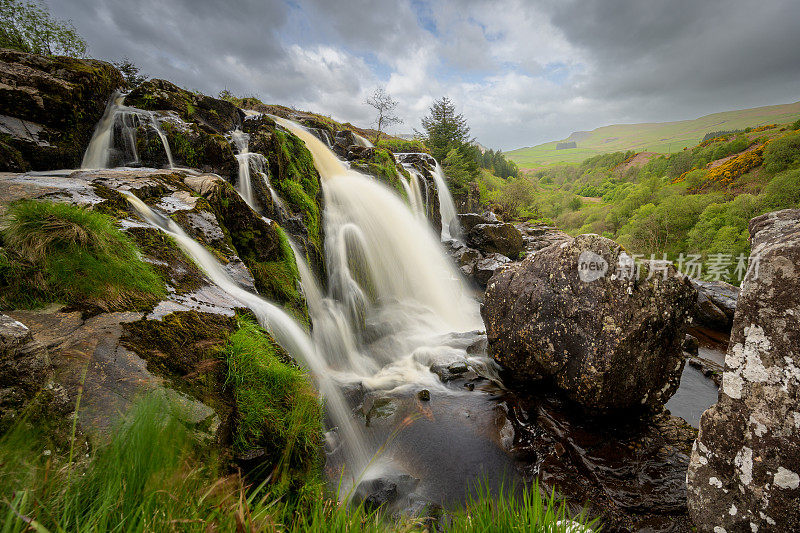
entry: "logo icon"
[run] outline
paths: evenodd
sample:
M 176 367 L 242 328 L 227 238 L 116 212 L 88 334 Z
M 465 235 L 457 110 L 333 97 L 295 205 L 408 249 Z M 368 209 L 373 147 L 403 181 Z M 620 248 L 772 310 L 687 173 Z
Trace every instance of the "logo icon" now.
M 608 263 L 603 257 L 591 251 L 586 250 L 581 253 L 578 259 L 578 273 L 582 282 L 592 282 L 604 276 L 608 270 Z

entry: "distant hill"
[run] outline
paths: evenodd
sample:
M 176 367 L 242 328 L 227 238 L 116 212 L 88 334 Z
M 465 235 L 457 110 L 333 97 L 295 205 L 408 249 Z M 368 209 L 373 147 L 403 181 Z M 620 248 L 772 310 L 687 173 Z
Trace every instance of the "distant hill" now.
M 716 113 L 692 120 L 658 123 L 624 124 L 601 127 L 591 131 L 574 132 L 566 139 L 506 152 L 506 157 L 522 168 L 538 168 L 560 163 L 578 163 L 590 157 L 603 153 L 632 150 L 665 153 L 681 151 L 685 147 L 694 146 L 709 132 L 741 129 L 775 123 L 786 123 L 800 119 L 800 102 Z

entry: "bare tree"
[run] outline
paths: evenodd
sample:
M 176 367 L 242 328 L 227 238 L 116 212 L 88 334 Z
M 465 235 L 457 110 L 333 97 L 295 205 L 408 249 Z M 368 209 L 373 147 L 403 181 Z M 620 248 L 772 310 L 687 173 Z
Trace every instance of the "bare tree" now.
M 398 124 L 404 122 L 393 113 L 398 104 L 381 86 L 375 89 L 372 95 L 365 100 L 365 103 L 371 106 L 377 111 L 378 115 L 374 123 L 376 125 L 377 133 L 375 143 L 377 145 L 380 139 L 381 134 L 384 128 L 394 124 Z

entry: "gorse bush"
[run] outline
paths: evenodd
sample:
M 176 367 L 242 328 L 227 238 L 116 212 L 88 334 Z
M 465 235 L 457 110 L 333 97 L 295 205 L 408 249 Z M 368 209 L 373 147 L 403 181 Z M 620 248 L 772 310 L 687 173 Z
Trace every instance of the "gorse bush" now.
M 763 157 L 764 169 L 771 173 L 777 173 L 794 166 L 800 165 L 800 132 L 796 132 L 787 134 L 774 140 L 765 148 Z
M 115 226 L 112 218 L 85 208 L 60 203 L 25 200 L 10 205 L 5 227 L 2 231 L 4 252 L 0 262 L 0 285 L 3 289 L 0 302 L 4 306 L 33 306 L 53 301 L 71 304 L 94 306 L 107 310 L 145 308 L 165 296 L 164 284 L 150 265 L 143 261 L 134 243 Z

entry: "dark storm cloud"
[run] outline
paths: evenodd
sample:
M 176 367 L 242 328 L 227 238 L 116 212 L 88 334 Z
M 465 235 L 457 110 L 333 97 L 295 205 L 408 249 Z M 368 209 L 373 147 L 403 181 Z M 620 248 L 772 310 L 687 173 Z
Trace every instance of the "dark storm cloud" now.
M 594 0 L 391 0 L 284 0 L 46 0 L 55 16 L 72 19 L 89 44 L 92 56 L 114 60 L 127 56 L 151 76 L 165 78 L 183 86 L 213 94 L 223 88 L 275 102 L 331 114 L 336 118 L 366 124 L 372 119 L 362 100 L 378 84 L 386 85 L 400 102 L 399 111 L 405 120 L 403 132 L 416 127 L 431 101 L 444 94 L 451 96 L 470 121 L 473 131 L 484 144 L 510 148 L 566 137 L 571 131 L 621 122 L 677 120 L 728 109 L 800 100 L 800 3 L 795 0 L 748 2 L 741 0 Z
M 696 100 L 704 104 L 716 100 L 723 109 L 740 105 L 757 105 L 760 96 L 798 100 L 797 83 L 800 79 L 800 3 L 792 0 L 759 2 L 720 0 L 612 0 L 603 2 L 559 2 L 550 6 L 553 24 L 563 32 L 567 40 L 586 53 L 590 70 L 586 79 L 587 89 L 596 97 L 607 99 L 651 97 L 680 104 Z

